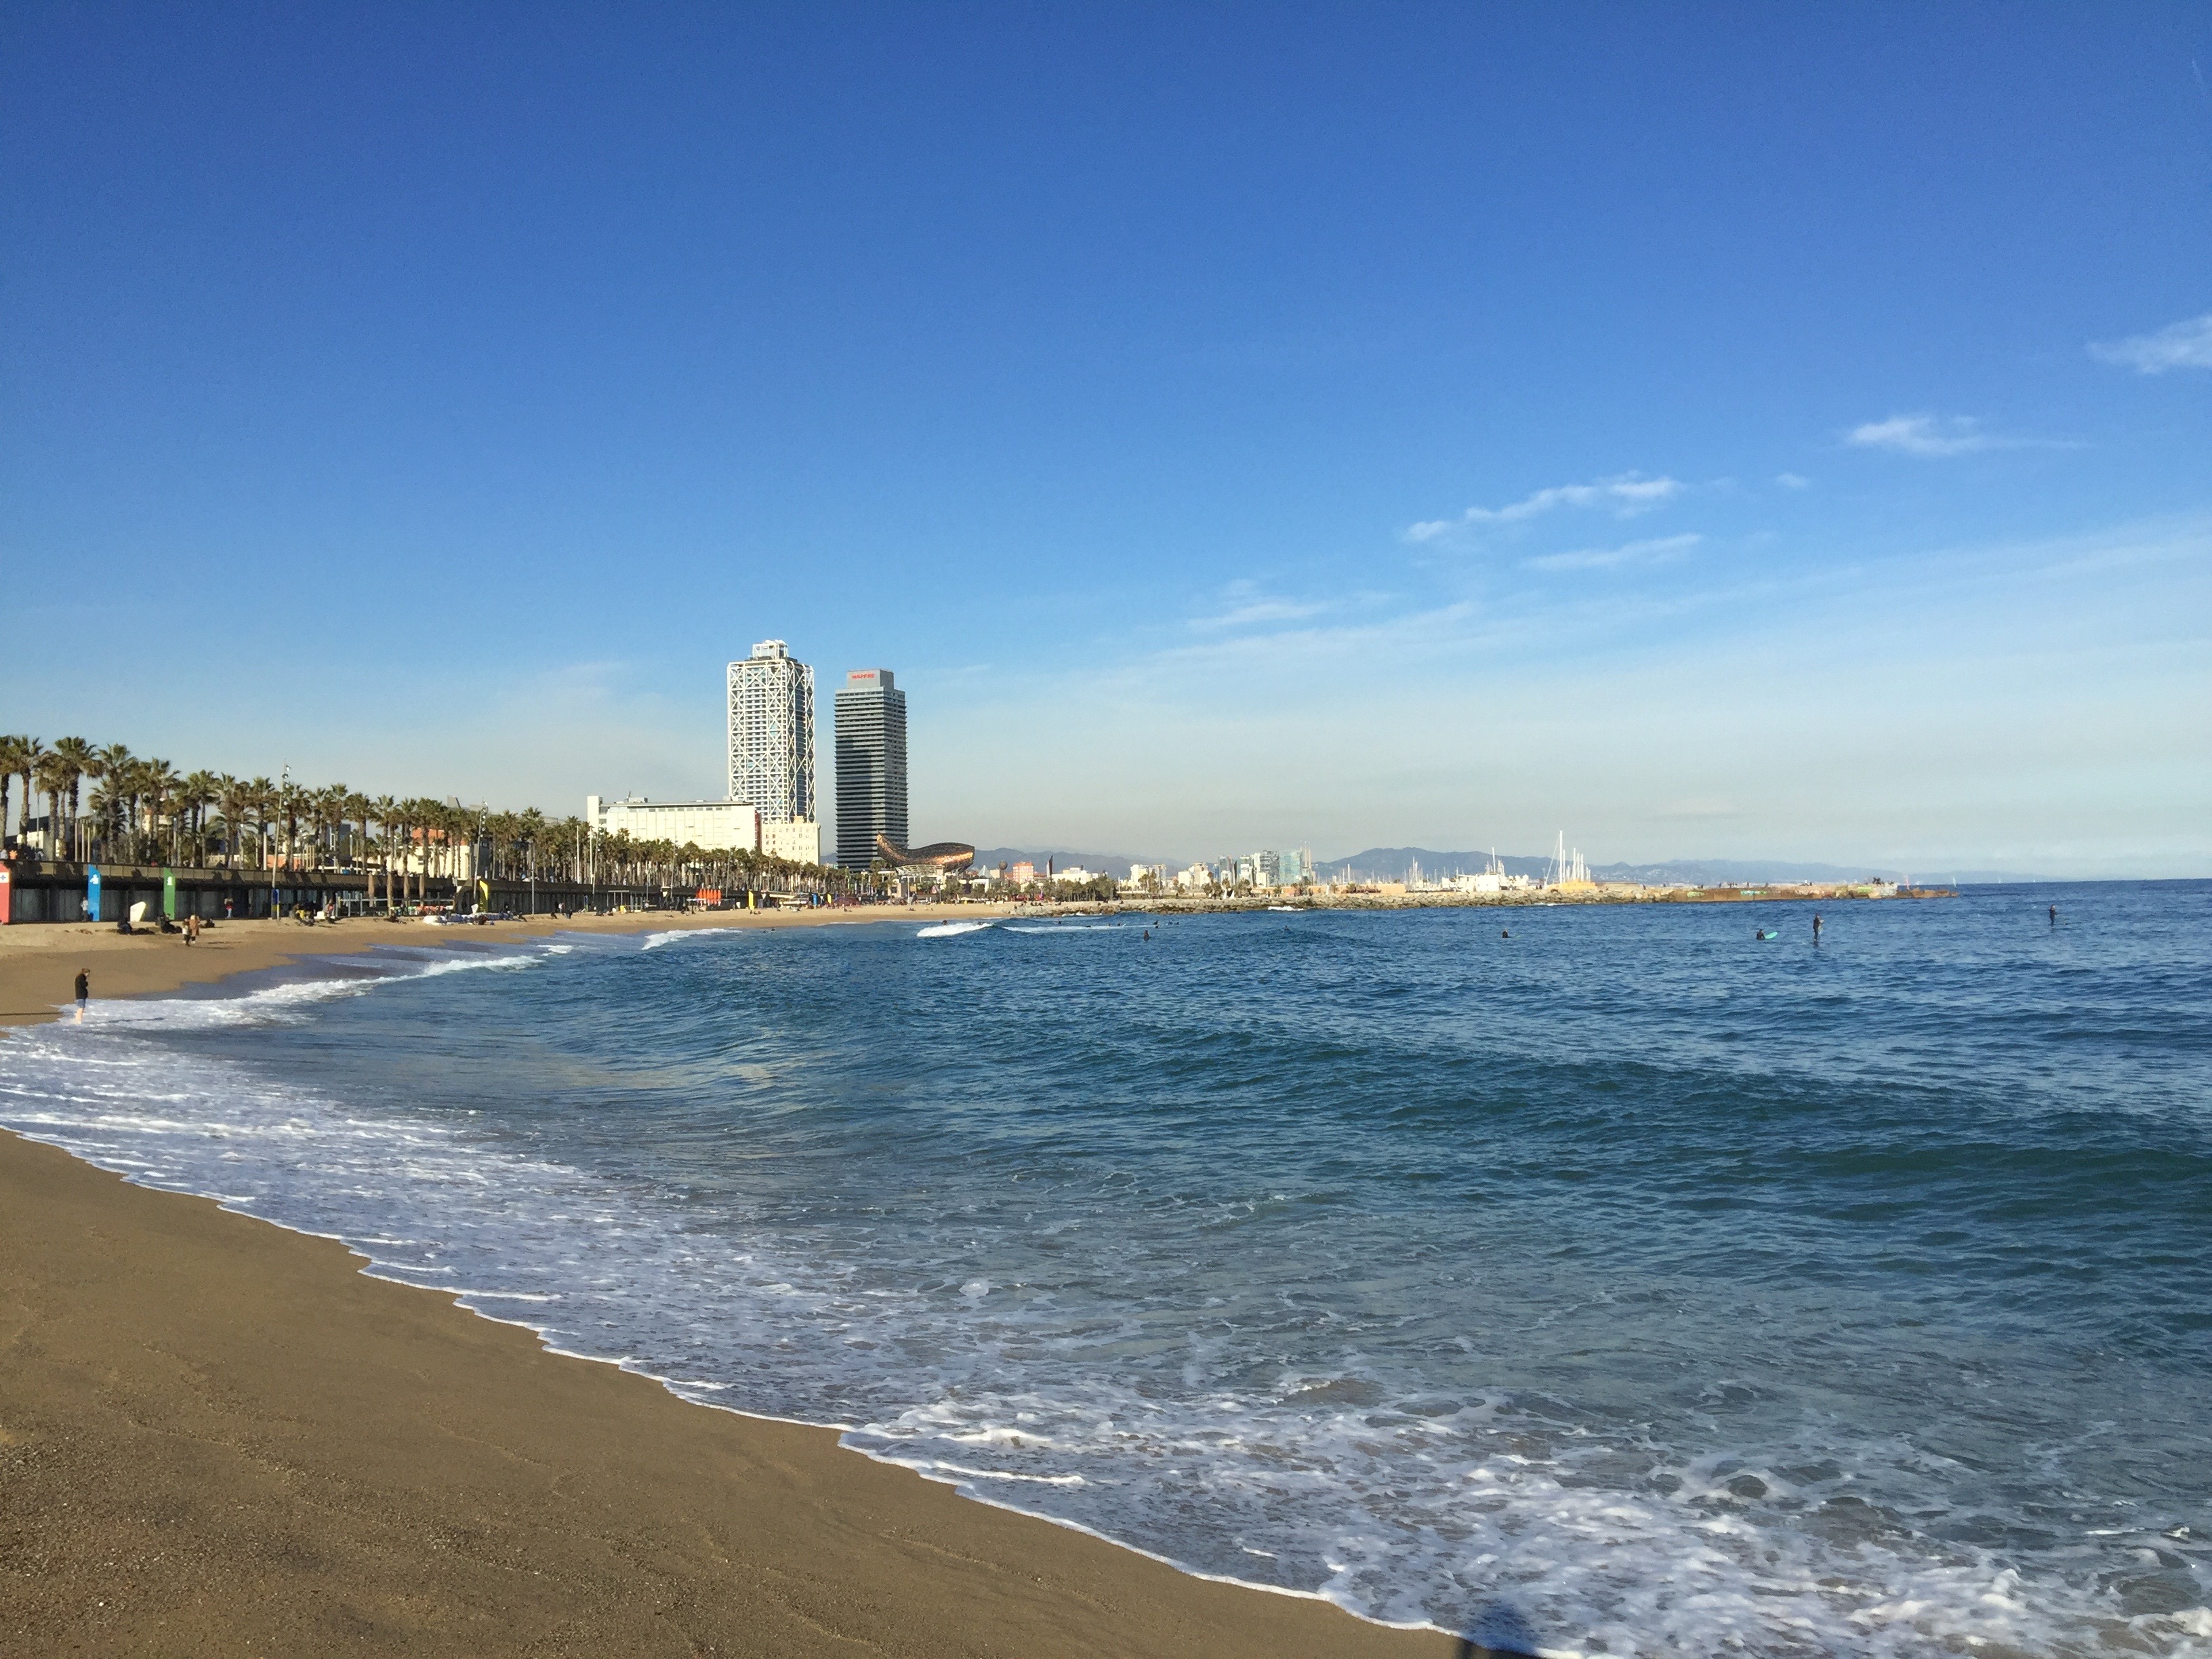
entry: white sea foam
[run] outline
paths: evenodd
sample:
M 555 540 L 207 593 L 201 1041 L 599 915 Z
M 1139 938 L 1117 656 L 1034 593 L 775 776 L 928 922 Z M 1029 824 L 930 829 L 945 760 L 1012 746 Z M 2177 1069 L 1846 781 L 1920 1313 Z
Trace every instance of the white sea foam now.
M 320 969 L 345 970 L 329 977 L 288 981 L 228 997 L 176 997 L 96 1000 L 90 1004 L 82 1022 L 68 1022 L 77 1030 L 144 1030 L 207 1028 L 295 1021 L 306 1017 L 316 1005 L 359 994 L 386 983 L 481 970 L 512 971 L 540 966 L 544 955 L 536 952 L 474 954 L 440 958 L 406 967 L 395 965 L 407 959 L 373 956 L 322 957 Z

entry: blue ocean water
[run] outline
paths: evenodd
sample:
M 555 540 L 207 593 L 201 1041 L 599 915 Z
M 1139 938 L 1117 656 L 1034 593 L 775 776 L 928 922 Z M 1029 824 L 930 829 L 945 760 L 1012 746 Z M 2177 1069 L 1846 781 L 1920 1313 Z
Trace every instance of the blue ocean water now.
M 1955 900 L 1832 904 L 1817 949 L 1805 904 L 1281 914 L 921 930 L 914 922 L 468 947 L 365 929 L 380 949 L 210 996 L 112 1006 L 0 1042 L 0 1122 L 135 1176 L 354 1243 L 388 1277 L 447 1289 L 569 1352 L 617 1359 L 707 1403 L 844 1426 L 855 1448 L 1212 1573 L 1552 1653 L 2212 1654 L 2212 883 L 1972 890 Z

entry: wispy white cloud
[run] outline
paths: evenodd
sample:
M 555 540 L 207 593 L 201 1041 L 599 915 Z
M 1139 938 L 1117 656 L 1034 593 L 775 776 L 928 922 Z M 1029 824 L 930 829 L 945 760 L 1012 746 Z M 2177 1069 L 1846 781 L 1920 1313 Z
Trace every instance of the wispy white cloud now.
M 1845 434 L 1845 441 L 1856 447 L 1888 450 L 1921 457 L 1946 457 L 1981 451 L 2028 447 L 2067 447 L 2064 442 L 1990 433 L 1974 417 L 1917 413 L 1893 415 L 1884 420 L 1860 424 Z
M 2212 368 L 2212 311 L 2151 332 L 2088 346 L 2091 355 L 2104 362 L 2130 368 L 2143 374 L 2155 374 L 2182 368 Z
M 1328 602 L 1275 598 L 1253 598 L 1231 605 L 1228 610 L 1209 616 L 1190 619 L 1189 626 L 1199 630 L 1218 630 L 1249 627 L 1267 623 L 1304 620 L 1322 614 L 1330 608 Z
M 1686 486 L 1668 476 L 1649 477 L 1632 471 L 1589 483 L 1545 488 L 1519 501 L 1495 509 L 1470 506 L 1459 518 L 1421 522 L 1410 526 L 1406 533 L 1414 542 L 1430 541 L 1462 527 L 1522 522 L 1562 507 L 1608 510 L 1621 518 L 1632 517 L 1660 506 L 1682 493 Z
M 1183 625 L 1200 634 L 1268 637 L 1279 631 L 1279 625 L 1308 623 L 1319 617 L 1373 616 L 1395 607 L 1398 596 L 1384 591 L 1362 588 L 1301 596 L 1267 592 L 1256 581 L 1242 578 L 1225 584 L 1209 597 L 1206 613 L 1188 617 Z
M 1685 533 L 1669 537 L 1635 541 L 1611 549 L 1587 549 L 1552 554 L 1523 561 L 1525 568 L 1549 572 L 1613 568 L 1626 565 L 1661 563 L 1676 559 L 1705 539 L 1698 533 Z
M 1812 483 L 1811 478 L 1790 471 L 1785 471 L 1777 475 L 1775 482 L 1780 487 L 1792 490 L 1801 490 L 1809 488 Z

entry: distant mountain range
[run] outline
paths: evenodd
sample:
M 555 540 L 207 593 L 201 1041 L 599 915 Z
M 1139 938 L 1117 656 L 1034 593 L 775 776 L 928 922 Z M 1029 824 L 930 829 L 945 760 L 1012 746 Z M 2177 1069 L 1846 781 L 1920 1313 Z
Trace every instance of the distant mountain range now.
M 1595 880 L 1642 883 L 1818 882 L 1863 881 L 1871 878 L 1929 883 L 1995 883 L 2037 881 L 2044 878 L 2025 872 L 1960 868 L 1903 868 L 1875 863 L 1851 866 L 1774 860 L 1729 859 L 1674 860 L 1657 863 L 1592 865 L 1589 872 Z M 1316 861 L 1323 880 L 1403 881 L 1417 863 L 1424 878 L 1479 872 L 1490 866 L 1487 852 L 1444 851 L 1417 848 L 1376 848 L 1337 860 Z M 1551 867 L 1549 856 L 1504 855 L 1499 860 L 1508 873 L 1543 877 Z

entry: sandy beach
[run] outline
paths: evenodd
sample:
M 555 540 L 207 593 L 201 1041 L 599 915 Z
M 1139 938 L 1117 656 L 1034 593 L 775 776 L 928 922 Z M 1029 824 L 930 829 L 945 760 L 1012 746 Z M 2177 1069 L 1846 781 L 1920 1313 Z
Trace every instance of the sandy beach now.
M 58 923 L 0 928 L 0 1024 L 51 1019 L 71 1000 L 71 982 L 79 968 L 88 969 L 95 998 L 158 994 L 316 955 L 342 955 L 389 945 L 466 947 L 562 931 L 630 933 L 696 928 L 827 926 L 988 917 L 1013 913 L 1012 905 L 963 904 L 767 911 L 638 912 L 558 919 L 548 916 L 468 926 L 432 927 L 416 920 L 352 919 L 311 927 L 290 919 L 223 921 L 209 926 L 197 945 L 186 945 L 181 936 L 143 931 L 122 936 L 112 924 Z
M 0 1655 L 500 1654 L 1441 1656 L 1479 1651 L 1453 1637 L 1369 1626 L 1323 1602 L 1200 1580 L 1093 1537 L 961 1498 L 948 1488 L 840 1449 L 835 1433 L 695 1407 L 616 1367 L 548 1354 L 531 1332 L 465 1313 L 441 1294 L 367 1278 L 344 1247 L 222 1211 L 212 1201 L 136 1188 L 47 1147 L 0 1133 Z M 379 922 L 224 924 L 200 943 L 65 926 L 0 929 L 0 1018 L 49 1019 L 82 966 L 100 997 L 160 993 L 301 957 L 401 942 L 465 945 L 559 927 L 792 927 L 932 918 L 923 908 L 766 915 L 630 916 L 446 930 Z

